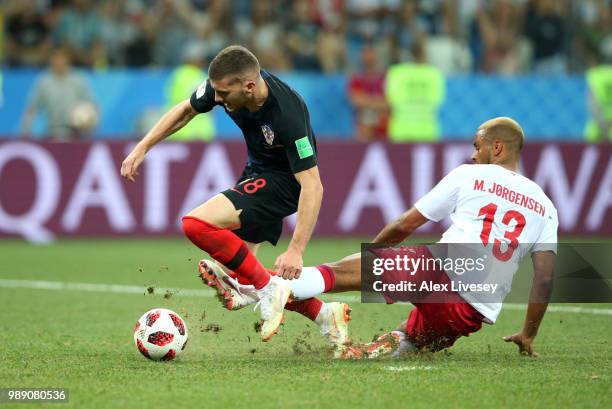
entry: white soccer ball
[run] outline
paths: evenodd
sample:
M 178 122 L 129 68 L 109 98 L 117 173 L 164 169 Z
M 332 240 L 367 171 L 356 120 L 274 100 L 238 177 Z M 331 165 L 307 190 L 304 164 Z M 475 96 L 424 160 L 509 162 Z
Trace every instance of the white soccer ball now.
M 82 101 L 75 104 L 70 113 L 70 125 L 77 130 L 83 132 L 88 131 L 92 129 L 97 125 L 98 121 L 98 112 L 95 105 L 93 103 L 86 101 Z
M 188 330 L 185 321 L 176 313 L 170 310 L 162 308 L 156 308 L 147 312 L 139 319 L 134 328 L 134 342 L 138 349 L 145 357 L 155 361 L 164 360 L 162 361 L 172 360 L 179 356 L 186 346 L 188 335 Z

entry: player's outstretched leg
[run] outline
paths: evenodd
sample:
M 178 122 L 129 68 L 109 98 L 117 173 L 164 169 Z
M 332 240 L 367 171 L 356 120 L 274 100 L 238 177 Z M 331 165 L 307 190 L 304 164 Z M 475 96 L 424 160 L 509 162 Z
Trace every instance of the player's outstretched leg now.
M 270 274 L 249 250 L 242 240 L 231 231 L 217 226 L 193 216 L 187 216 L 182 219 L 184 232 L 191 241 L 201 249 L 207 252 L 210 256 L 247 281 L 253 284 L 257 293 L 261 310 L 261 317 L 264 322 L 262 326 L 261 336 L 263 341 L 268 341 L 275 334 L 283 320 L 283 314 L 284 306 L 289 299 L 290 291 L 289 287 L 282 283 L 271 279 Z
M 284 280 L 284 283 L 290 287 L 294 301 L 287 305 L 287 309 L 298 312 L 316 323 L 319 327 L 321 332 L 334 348 L 336 357 L 341 353 L 349 342 L 348 329 L 348 323 L 350 319 L 350 308 L 345 303 L 324 303 L 314 297 L 325 292 L 338 291 L 350 291 L 360 288 L 360 253 L 346 257 L 334 263 L 324 264 L 314 267 L 304 267 L 299 278 L 291 280 Z M 199 264 L 199 273 L 204 283 L 216 289 L 219 299 L 226 308 L 233 310 L 258 302 L 258 297 L 253 287 L 240 284 L 215 263 L 203 259 Z
M 262 338 L 264 342 L 270 340 L 276 333 L 278 328 L 284 319 L 282 312 L 286 305 L 289 301 L 290 291 L 288 287 L 281 284 L 280 289 L 286 291 L 280 295 L 281 300 L 275 300 L 273 297 L 277 296 L 275 292 L 279 289 L 274 287 L 279 284 L 270 280 L 269 284 L 264 287 L 264 290 L 272 288 L 267 303 L 263 302 L 260 297 L 263 291 L 256 291 L 252 285 L 240 285 L 238 281 L 227 274 L 223 270 L 218 264 L 208 260 L 201 260 L 198 265 L 199 274 L 204 283 L 214 288 L 217 292 L 217 297 L 227 310 L 238 310 L 248 305 L 255 304 L 262 309 L 262 318 L 264 321 L 261 328 Z M 269 306 L 274 309 L 272 313 L 263 310 Z M 281 317 L 279 318 L 274 318 L 275 315 Z M 264 317 L 273 317 L 267 319 Z M 280 308 L 280 315 L 278 312 Z
M 358 253 L 346 257 L 336 262 L 322 264 L 312 267 L 303 267 L 300 276 L 296 278 L 285 280 L 285 283 L 290 286 L 295 298 L 304 299 L 315 297 L 324 293 L 333 292 L 360 291 L 361 287 L 361 263 L 360 254 Z M 277 275 L 272 270 L 271 275 Z
M 348 331 L 348 324 L 351 319 L 350 314 L 351 310 L 347 304 L 336 302 L 324 303 L 317 298 L 309 298 L 309 299 L 298 301 L 293 301 L 285 306 L 286 309 L 297 312 L 309 319 L 319 326 L 320 332 L 334 349 L 334 354 L 337 356 L 350 341 Z
M 299 313 L 318 325 L 321 333 L 334 348 L 334 355 L 338 355 L 349 341 L 348 326 L 351 310 L 347 304 L 338 302 L 324 303 L 316 298 L 309 298 L 304 300 L 293 300 L 285 305 L 285 309 Z M 218 298 L 225 308 L 229 310 L 237 310 L 252 304 L 256 304 L 259 300 L 252 285 L 243 285 L 226 273 L 221 266 L 212 261 L 204 259 L 198 263 L 198 273 L 203 282 L 216 290 Z M 288 280 L 289 287 L 296 280 Z M 292 292 L 292 297 L 296 295 Z

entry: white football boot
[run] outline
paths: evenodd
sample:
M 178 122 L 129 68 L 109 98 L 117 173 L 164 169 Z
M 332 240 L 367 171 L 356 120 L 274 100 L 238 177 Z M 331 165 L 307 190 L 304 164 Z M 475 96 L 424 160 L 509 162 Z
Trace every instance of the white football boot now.
M 255 308 L 260 307 L 261 311 L 262 324 L 261 329 L 261 338 L 264 343 L 268 341 L 277 333 L 279 326 L 284 322 L 284 306 L 290 299 L 291 291 L 290 287 L 285 284 L 282 279 L 272 276 L 269 282 L 262 288 L 256 291 L 259 301 Z
M 318 325 L 321 333 L 334 348 L 334 356 L 339 357 L 346 346 L 350 341 L 348 333 L 348 324 L 351 319 L 350 314 L 351 310 L 346 303 L 332 302 L 330 303 L 325 303 L 315 321 Z
M 364 344 L 353 345 L 349 345 L 339 354 L 335 357 L 342 359 L 375 359 L 387 356 L 392 356 L 396 357 L 400 355 L 395 353 L 399 347 L 401 342 L 404 338 L 404 334 L 398 331 L 393 331 L 382 335 L 372 342 Z
M 205 259 L 199 261 L 198 266 L 198 272 L 200 277 L 205 284 L 216 289 L 218 298 L 222 305 L 229 310 L 238 310 L 248 305 L 256 303 L 258 299 L 253 287 L 251 291 L 247 288 L 253 286 L 242 286 L 234 279 L 225 273 L 224 269 L 213 261 Z

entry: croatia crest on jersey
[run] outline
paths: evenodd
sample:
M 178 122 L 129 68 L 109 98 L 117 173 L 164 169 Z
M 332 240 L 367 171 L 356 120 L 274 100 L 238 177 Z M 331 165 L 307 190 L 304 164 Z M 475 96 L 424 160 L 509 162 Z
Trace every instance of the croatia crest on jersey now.
M 272 129 L 269 125 L 266 124 L 261 126 L 262 132 L 266 141 L 267 145 L 272 145 L 274 140 L 274 133 Z

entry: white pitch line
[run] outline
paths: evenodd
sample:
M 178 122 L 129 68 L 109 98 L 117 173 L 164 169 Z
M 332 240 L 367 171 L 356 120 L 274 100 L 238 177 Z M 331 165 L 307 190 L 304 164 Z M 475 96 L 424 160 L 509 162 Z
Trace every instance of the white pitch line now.
M 0 279 L 0 288 L 20 288 L 50 290 L 67 291 L 101 292 L 112 293 L 142 294 L 147 292 L 147 288 L 144 286 L 109 284 L 102 284 L 52 281 L 25 280 L 7 279 Z M 594 308 L 569 306 L 549 305 L 548 312 L 575 313 L 612 316 L 612 309 L 604 308 Z M 177 296 L 198 297 L 209 296 L 214 293 L 212 289 L 193 289 L 171 288 L 162 288 L 154 287 L 155 294 L 163 294 L 170 292 Z M 359 302 L 361 298 L 355 295 L 331 294 L 324 294 L 325 300 L 330 300 L 348 302 Z M 526 310 L 527 304 L 520 304 L 508 303 L 503 305 L 502 309 L 515 310 Z
M 143 286 L 108 284 L 81 283 L 75 282 L 42 281 L 30 280 L 22 280 L 0 279 L 0 287 L 9 288 L 21 288 L 49 290 L 70 291 L 100 292 L 115 293 L 142 294 L 147 292 L 147 287 Z M 210 289 L 188 289 L 162 288 L 154 287 L 154 292 L 158 294 L 164 294 L 167 292 L 171 292 L 177 295 L 192 297 L 210 296 L 214 291 Z
M 548 312 L 577 313 L 583 313 L 597 315 L 608 315 L 612 316 L 612 309 L 602 308 L 594 308 L 570 306 L 549 305 L 547 309 Z M 325 294 L 324 296 L 326 300 L 348 302 L 360 302 L 361 297 L 357 295 L 344 295 L 337 293 L 330 294 Z M 527 308 L 527 304 L 509 303 L 504 303 L 501 309 L 525 311 Z
M 434 367 L 430 366 L 386 366 L 382 368 L 384 369 L 383 370 L 394 372 L 414 371 L 419 370 L 429 371 L 434 369 Z
M 548 305 L 547 312 L 577 313 L 597 315 L 608 315 L 612 316 L 612 309 L 600 308 L 577 307 L 573 306 L 568 306 Z M 519 310 L 527 310 L 527 304 L 519 304 L 509 303 L 507 304 L 503 304 L 502 309 Z

